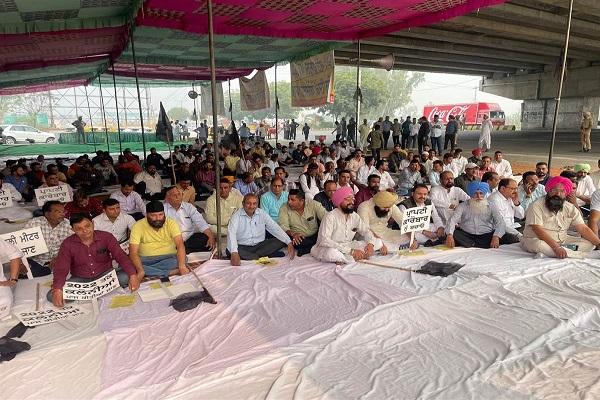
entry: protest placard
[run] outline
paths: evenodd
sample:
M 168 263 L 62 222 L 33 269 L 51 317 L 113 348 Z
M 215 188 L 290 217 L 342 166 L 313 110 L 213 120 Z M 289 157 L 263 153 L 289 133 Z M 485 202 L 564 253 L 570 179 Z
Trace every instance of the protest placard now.
M 29 257 L 42 254 L 47 253 L 48 249 L 41 230 L 41 227 L 38 226 L 0 235 L 0 239 L 17 246 L 22 252 L 25 257 Z
M 291 103 L 292 107 L 309 107 L 325 105 L 334 101 L 334 76 L 335 64 L 333 51 L 329 51 L 300 61 L 294 61 L 290 63 L 291 83 Z
M 35 194 L 38 206 L 43 206 L 45 202 L 53 200 L 58 201 L 65 203 L 72 201 L 67 185 L 57 185 L 59 186 L 45 187 L 41 187 L 35 190 Z
M 110 292 L 119 287 L 119 283 L 116 271 L 114 268 L 111 272 L 93 281 L 85 283 L 83 282 L 75 282 L 67 281 L 63 288 L 63 298 L 66 300 L 92 300 L 100 297 Z
M 61 309 L 49 309 L 36 311 L 16 313 L 15 316 L 26 326 L 34 326 L 51 323 L 84 314 L 84 311 L 74 306 L 66 306 Z
M 432 206 L 430 205 L 428 206 L 418 207 L 407 209 L 404 212 L 402 223 L 400 227 L 400 231 L 403 235 L 405 233 L 421 231 L 429 228 L 431 215 L 432 211 Z
M 10 191 L 5 189 L 0 189 L 0 208 L 5 208 L 12 207 L 13 203 L 12 196 Z

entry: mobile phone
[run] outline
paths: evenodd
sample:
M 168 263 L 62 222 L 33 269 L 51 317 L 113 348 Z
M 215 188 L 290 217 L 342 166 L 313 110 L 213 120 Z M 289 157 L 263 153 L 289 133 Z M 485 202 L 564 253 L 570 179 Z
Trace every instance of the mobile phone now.
M 170 282 L 170 278 L 168 276 L 166 277 L 161 277 L 160 280 L 163 284 L 164 283 Z
M 579 246 L 575 244 L 565 244 L 562 246 L 573 251 L 578 251 Z

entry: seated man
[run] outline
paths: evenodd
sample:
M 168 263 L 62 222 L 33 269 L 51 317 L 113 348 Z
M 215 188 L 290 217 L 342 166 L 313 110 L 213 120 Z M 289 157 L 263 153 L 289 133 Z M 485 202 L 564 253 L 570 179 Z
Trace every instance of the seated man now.
M 512 236 L 511 242 L 515 243 L 519 241 L 522 235 L 518 230 L 521 226 L 515 219 L 522 220 L 525 216 L 525 212 L 520 203 L 517 192 L 517 183 L 514 179 L 504 178 L 500 180 L 498 187 L 498 191 L 490 195 L 488 199 L 491 207 L 503 219 L 507 236 Z
M 465 247 L 492 248 L 498 248 L 500 244 L 507 244 L 514 243 L 514 238 L 505 234 L 505 225 L 502 218 L 488 203 L 486 196 L 489 192 L 489 186 L 485 183 L 474 181 L 467 185 L 468 194 L 471 198 L 459 205 L 446 225 L 446 244 L 449 248 L 453 248 L 457 245 Z
M 138 271 L 143 271 L 144 275 L 165 277 L 175 273 L 186 274 L 190 272 L 186 264 L 186 254 L 185 247 L 181 233 L 176 221 L 165 216 L 163 203 L 159 201 L 152 201 L 146 205 L 146 218 L 138 221 L 133 226 L 130 237 L 129 256 Z
M 214 249 L 216 244 L 215 238 L 209 226 L 195 206 L 187 202 L 183 202 L 183 198 L 181 190 L 177 186 L 173 186 L 166 191 L 164 211 L 166 217 L 177 222 L 184 242 L 186 254 L 197 252 L 208 251 Z
M 271 167 L 265 166 L 261 168 L 261 176 L 254 180 L 258 188 L 257 194 L 261 195 L 269 191 L 270 186 L 272 178 L 272 172 Z
M 68 184 L 60 180 L 59 176 L 57 172 L 46 172 L 44 175 L 45 179 L 45 183 L 40 186 L 40 188 L 60 186 L 62 186 L 66 187 L 68 192 L 71 199 L 73 199 L 73 188 Z
M 324 185 L 324 190 L 320 192 L 314 196 L 314 200 L 320 203 L 324 207 L 327 212 L 331 211 L 335 208 L 332 202 L 331 198 L 333 194 L 337 189 L 337 183 L 331 180 L 329 180 L 324 182 L 323 187 Z
M 136 221 L 145 217 L 146 207 L 142 198 L 138 193 L 134 191 L 134 184 L 130 181 L 122 181 L 120 190 L 115 192 L 111 193 L 110 198 L 116 199 L 119 202 L 121 211 L 132 216 Z
M 544 186 L 539 183 L 539 179 L 534 171 L 528 171 L 523 174 L 522 177 L 521 185 L 519 185 L 518 192 L 519 200 L 524 210 L 526 211 L 530 205 L 538 199 L 545 196 L 546 192 Z
M 248 194 L 257 194 L 259 190 L 258 187 L 254 181 L 253 174 L 250 172 L 243 173 L 241 178 L 237 179 L 233 186 L 236 189 L 244 196 Z
M 414 159 L 410 161 L 410 162 L 408 167 L 402 170 L 399 177 L 398 194 L 403 196 L 407 196 L 414 186 L 418 183 L 422 183 L 422 179 L 420 171 L 420 164 L 418 160 Z
M 193 185 L 191 184 L 192 180 L 190 174 L 181 174 L 179 178 L 178 182 L 176 186 L 180 189 L 182 193 L 182 197 L 183 201 L 187 203 L 194 204 L 196 200 L 196 191 Z
M 335 209 L 327 214 L 322 221 L 319 230 L 317 243 L 311 250 L 311 255 L 317 259 L 327 262 L 346 263 L 367 259 L 374 254 L 375 250 L 381 249 L 383 244 L 380 239 L 375 238 L 373 234 L 358 214 L 354 213 L 354 195 L 351 187 L 341 187 L 333 194 L 332 199 Z M 361 241 L 354 240 L 357 233 L 363 237 Z
M 246 194 L 243 200 L 243 208 L 237 210 L 231 217 L 228 228 L 227 245 L 227 251 L 231 256 L 231 266 L 237 266 L 241 265 L 241 260 L 253 260 L 264 256 L 279 257 L 283 256 L 283 252 L 278 251 L 287 244 L 290 260 L 294 258 L 295 250 L 292 241 L 279 225 L 273 221 L 265 211 L 258 208 L 258 199 L 256 195 L 252 194 Z M 266 230 L 274 237 L 265 240 Z
M 21 263 L 22 253 L 16 246 L 3 240 L 0 240 L 0 318 L 3 318 L 9 315 L 11 310 L 13 295 L 11 288 L 17 285 Z M 3 269 L 1 265 L 9 262 L 9 277 L 5 281 L 5 277 Z
M 486 183 L 487 183 L 490 189 L 490 194 L 495 193 L 498 189 L 498 185 L 500 181 L 500 176 L 495 172 L 491 172 L 491 171 L 483 174 L 481 178 L 481 182 Z
M 379 160 L 376 164 L 376 169 L 374 174 L 379 176 L 380 178 L 379 190 L 385 190 L 394 192 L 396 187 L 396 183 L 395 182 L 388 171 L 388 162 L 385 160 Z
M 403 212 L 407 209 L 431 205 L 432 211 L 429 228 L 425 230 L 415 232 L 415 242 L 429 246 L 434 246 L 441 243 L 444 237 L 445 239 L 444 225 L 433 203 L 428 198 L 429 191 L 426 184 L 416 184 L 411 195 L 411 196 L 402 201 L 398 207 L 401 212 Z M 413 248 L 415 248 L 415 244 L 413 244 Z
M 432 168 L 430 172 L 428 174 L 428 178 L 430 186 L 438 186 L 441 184 L 440 181 L 440 175 L 443 170 L 444 165 L 442 161 L 438 160 L 434 160 L 432 164 Z
M 65 205 L 65 218 L 70 218 L 70 216 L 75 214 L 82 213 L 86 214 L 93 218 L 99 215 L 103 212 L 102 206 L 100 202 L 94 198 L 90 198 L 84 189 L 79 189 L 73 197 L 73 200 Z
M 127 241 L 129 237 L 129 234 L 135 222 L 134 218 L 127 214 L 121 212 L 120 208 L 120 204 L 116 199 L 110 198 L 102 201 L 103 213 L 93 218 L 94 226 L 95 230 L 107 232 L 111 233 L 119 243 L 123 243 Z
M 127 255 L 121 248 L 112 234 L 94 229 L 94 224 L 88 215 L 81 213 L 72 215 L 70 221 L 74 234 L 65 239 L 60 248 L 53 271 L 53 279 L 52 288 L 48 293 L 47 298 L 57 307 L 63 307 L 64 303 L 62 290 L 69 275 L 69 282 L 91 282 L 113 271 L 113 260 L 117 262 L 120 268 L 116 271 L 121 287 L 129 285 L 129 290 L 134 291 L 138 289 L 143 275 L 143 270 L 137 270 Z
M 288 192 L 283 191 L 283 181 L 279 178 L 273 178 L 270 183 L 270 191 L 263 194 L 260 198 L 260 208 L 264 210 L 275 222 L 279 222 L 279 215 L 280 209 L 283 205 L 287 203 L 288 199 Z
M 513 174 L 511 164 L 507 160 L 503 159 L 503 155 L 501 151 L 496 151 L 494 154 L 494 159 L 491 164 L 491 165 L 495 172 L 499 175 L 501 179 L 506 178 L 512 178 Z
M 213 234 L 217 234 L 217 215 L 216 196 L 220 196 L 220 213 L 221 235 L 226 236 L 228 232 L 227 229 L 232 214 L 238 209 L 242 207 L 242 201 L 243 197 L 239 193 L 232 190 L 232 184 L 227 180 L 221 180 L 218 193 L 213 193 L 207 200 L 205 214 L 206 221 L 210 224 L 210 228 Z
M 399 225 L 401 225 L 403 215 L 396 205 L 398 201 L 398 195 L 385 191 L 377 193 L 370 199 L 362 203 L 358 208 L 358 213 L 365 225 L 373 232 L 375 236 L 383 241 L 381 249 L 382 254 L 387 253 L 387 248 L 397 250 L 400 246 L 408 243 L 411 235 L 401 234 L 399 230 L 394 230 L 388 227 L 388 222 L 391 218 Z
M 279 223 L 281 227 L 290 237 L 299 257 L 309 253 L 311 248 L 316 244 L 319 225 L 319 221 L 322 221 L 327 212 L 323 206 L 317 201 L 310 199 L 306 199 L 304 192 L 298 189 L 292 189 L 289 194 L 287 199 L 287 203 L 282 206 L 279 212 Z
M 144 199 L 151 200 L 158 200 L 162 199 L 162 190 L 163 188 L 161 175 L 157 173 L 157 169 L 155 165 L 150 164 L 146 166 L 145 170 L 136 174 L 133 180 L 136 185 L 136 190 Z
M 380 176 L 375 174 L 371 174 L 367 179 L 367 186 L 363 187 L 355 194 L 354 206 L 357 210 L 362 203 L 367 201 L 371 199 L 374 195 L 378 193 L 380 189 Z
M 577 199 L 577 204 L 581 207 L 590 205 L 592 195 L 596 189 L 593 182 L 592 178 L 588 175 L 591 168 L 589 164 L 575 164 L 575 171 L 577 175 L 577 186 L 576 190 L 575 195 Z M 584 215 L 587 215 L 587 209 Z
M 455 186 L 465 191 L 467 186 L 469 182 L 476 181 L 480 181 L 480 178 L 477 177 L 476 172 L 478 170 L 478 166 L 473 163 L 467 163 L 465 167 L 465 172 L 459 176 L 454 179 L 454 186 Z M 453 176 L 457 176 L 454 173 Z
M 578 252 L 587 252 L 600 245 L 600 238 L 585 224 L 581 214 L 576 206 L 565 200 L 573 191 L 572 182 L 567 178 L 558 176 L 550 178 L 546 184 L 546 196 L 537 200 L 528 207 L 526 215 L 526 224 L 521 245 L 523 249 L 531 253 L 542 254 L 549 257 L 565 258 L 574 256 L 578 256 Z M 567 232 L 569 228 L 573 228 L 580 234 L 581 238 L 569 236 Z
M 48 253 L 38 255 L 29 258 L 30 267 L 34 277 L 49 275 L 55 263 L 55 259 L 61 245 L 66 238 L 73 234 L 71 227 L 68 220 L 64 218 L 65 213 L 63 204 L 57 201 L 47 201 L 42 207 L 43 216 L 32 218 L 24 227 L 24 229 L 40 226 L 42 234 L 48 248 Z
M 454 211 L 461 201 L 463 202 L 469 199 L 469 196 L 461 189 L 453 185 L 455 181 L 453 175 L 450 171 L 443 171 L 440 176 L 440 185 L 431 188 L 430 193 L 430 197 L 433 204 L 434 204 L 443 223 L 446 224 L 454 212 Z
M 4 182 L 4 177 L 1 173 L 0 176 L 0 190 L 5 190 L 10 195 L 12 200 L 15 202 L 21 201 L 22 200 L 22 196 L 20 192 L 11 184 L 7 182 Z

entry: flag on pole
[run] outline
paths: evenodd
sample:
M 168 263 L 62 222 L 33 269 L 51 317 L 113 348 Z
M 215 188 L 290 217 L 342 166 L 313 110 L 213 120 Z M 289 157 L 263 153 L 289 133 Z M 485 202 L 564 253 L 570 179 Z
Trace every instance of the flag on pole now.
M 160 109 L 158 117 L 158 121 L 156 127 L 156 138 L 161 141 L 164 141 L 170 144 L 173 140 L 173 132 L 171 123 L 163 106 L 162 102 L 160 102 Z
M 192 118 L 193 120 L 197 120 L 197 115 L 195 107 L 193 111 Z
M 277 95 L 275 100 L 276 104 L 276 109 L 279 110 L 280 110 L 280 106 L 278 97 Z

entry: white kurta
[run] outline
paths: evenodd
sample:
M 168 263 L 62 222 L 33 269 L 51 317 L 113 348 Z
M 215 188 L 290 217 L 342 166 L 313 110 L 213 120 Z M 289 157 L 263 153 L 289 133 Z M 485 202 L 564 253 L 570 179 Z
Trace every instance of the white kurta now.
M 398 249 L 400 244 L 405 244 L 409 242 L 410 238 L 410 234 L 401 234 L 399 230 L 391 230 L 387 225 L 390 218 L 391 218 L 401 226 L 403 214 L 396 205 L 393 206 L 385 217 L 381 218 L 376 215 L 374 207 L 375 203 L 373 199 L 371 199 L 360 204 L 357 211 L 359 215 L 365 224 L 377 237 L 381 238 L 388 248 L 389 250 L 394 251 Z
M 479 148 L 481 148 L 487 150 L 491 148 L 491 132 L 493 128 L 492 122 L 488 119 L 482 122 L 481 130 L 479 140 Z
M 0 263 L 4 264 L 10 262 L 11 260 L 21 258 L 23 255 L 21 251 L 15 246 L 0 239 Z M 13 297 L 11 288 L 6 286 L 0 286 L 0 319 L 10 314 Z M 3 272 L 2 266 L 0 264 L 0 281 L 4 281 L 7 280 Z
M 382 244 L 381 240 L 375 238 L 370 230 L 357 213 L 347 214 L 343 213 L 339 208 L 337 208 L 326 214 L 322 221 L 319 229 L 317 243 L 311 250 L 311 255 L 315 258 L 325 262 L 348 263 L 355 262 L 350 252 L 354 249 L 358 249 L 363 250 L 368 243 L 372 243 L 375 250 L 379 250 Z M 359 241 L 355 240 L 355 234 L 360 234 L 363 240 Z
M 430 224 L 428 229 L 425 231 L 435 233 L 439 227 L 444 227 L 444 223 L 442 221 L 434 204 L 432 202 L 432 210 L 431 219 L 433 220 Z M 422 244 L 426 243 L 430 239 L 422 233 L 424 231 L 416 231 L 415 234 L 415 239 L 418 243 Z M 407 209 L 404 205 L 400 205 L 399 208 L 400 211 L 403 212 Z M 425 204 L 417 204 L 417 207 L 421 207 L 425 206 Z
M 454 186 L 449 190 L 441 186 L 436 186 L 431 188 L 430 194 L 429 196 L 444 224 L 446 224 L 452 215 L 454 211 L 450 209 L 450 205 L 458 205 L 460 201 L 467 201 L 470 197 L 461 189 Z
M 492 168 L 494 168 L 495 172 L 502 178 L 512 178 L 513 172 L 512 173 L 512 168 L 510 164 L 507 160 L 504 159 L 499 162 L 495 161 L 494 160 L 491 164 Z

